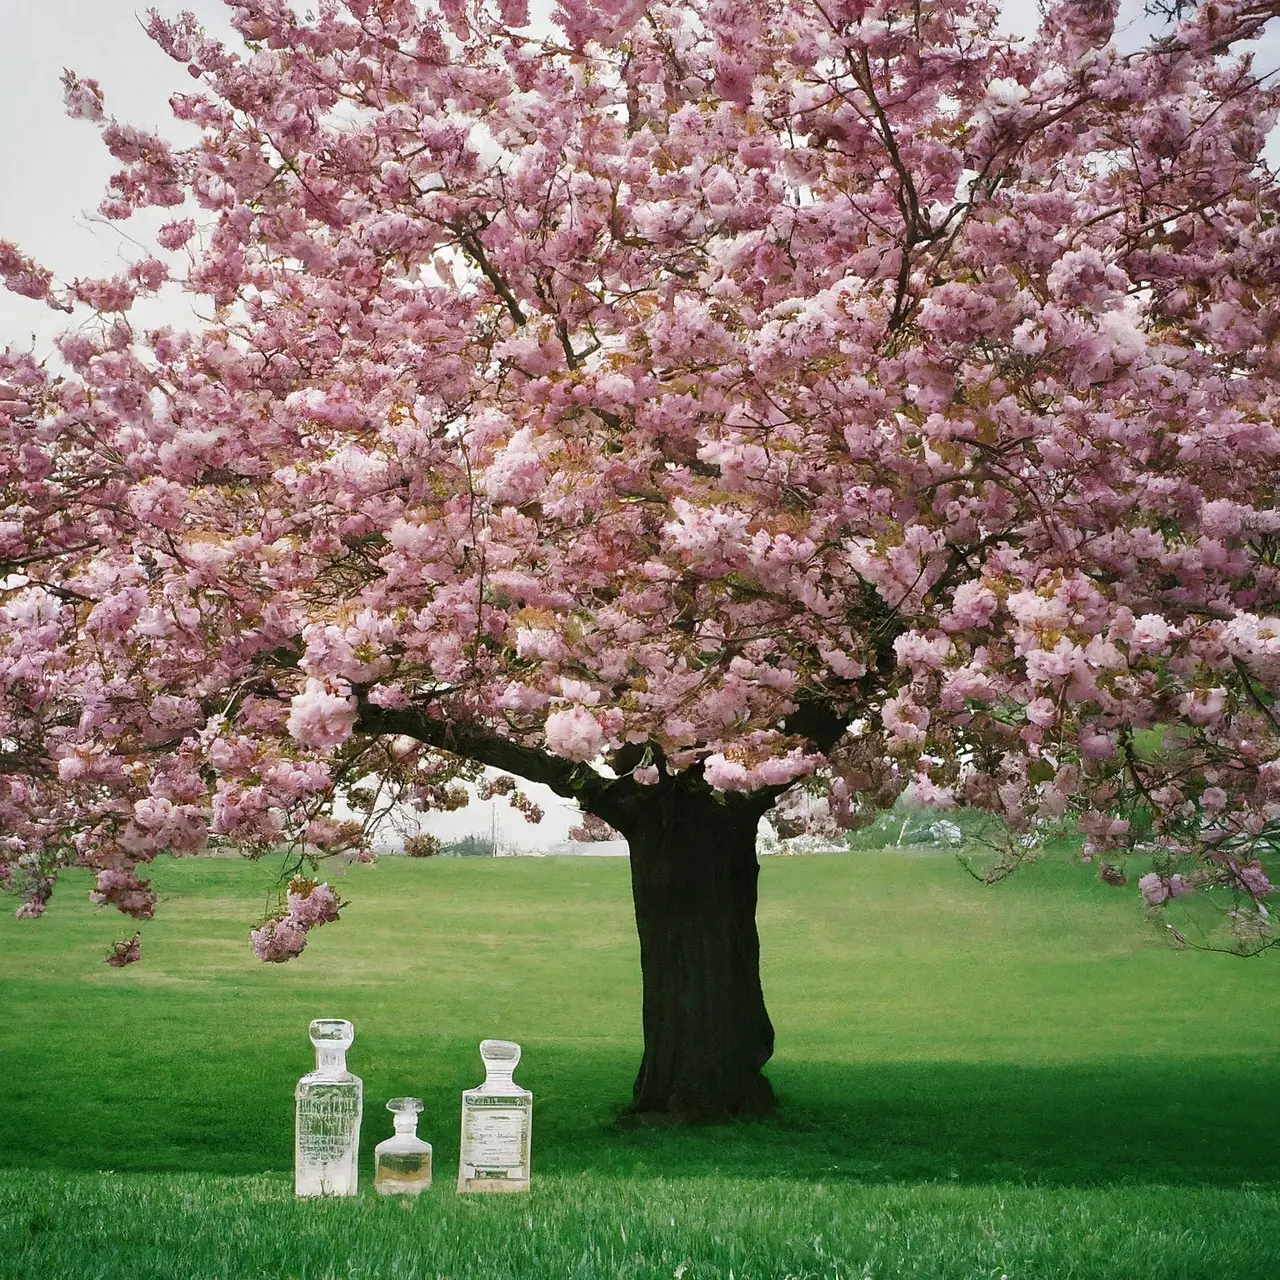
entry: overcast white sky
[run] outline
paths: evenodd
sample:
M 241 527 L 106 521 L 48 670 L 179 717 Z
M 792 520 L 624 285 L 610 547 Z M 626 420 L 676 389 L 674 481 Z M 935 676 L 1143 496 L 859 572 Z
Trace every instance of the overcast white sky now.
M 147 6 L 134 0 L 0 0 L 0 235 L 53 270 L 60 279 L 111 273 L 139 252 L 123 239 L 122 230 L 146 243 L 155 227 L 172 214 L 134 219 L 121 230 L 93 220 L 114 165 L 91 124 L 66 118 L 59 78 L 64 67 L 102 83 L 109 116 L 182 139 L 168 108 L 169 95 L 192 84 L 183 67 L 167 58 L 146 36 L 139 21 Z M 0 346 L 28 347 L 43 357 L 68 320 L 40 304 L 0 290 Z M 541 844 L 563 838 L 572 817 L 564 803 L 537 787 L 537 799 L 546 801 L 549 816 L 542 828 L 531 828 L 502 803 L 504 835 L 519 843 Z M 222 0 L 155 0 L 162 13 L 193 10 L 211 34 L 235 41 Z M 489 829 L 489 804 L 456 815 L 438 815 L 429 825 L 447 839 L 466 829 Z M 1006 0 L 1005 22 L 1010 31 L 1030 35 L 1039 23 L 1036 0 Z M 1142 0 L 1121 0 L 1122 43 L 1137 46 L 1148 23 L 1142 17 Z M 156 302 L 153 321 L 182 322 L 183 312 Z M 1280 64 L 1280 39 L 1266 40 L 1265 65 Z

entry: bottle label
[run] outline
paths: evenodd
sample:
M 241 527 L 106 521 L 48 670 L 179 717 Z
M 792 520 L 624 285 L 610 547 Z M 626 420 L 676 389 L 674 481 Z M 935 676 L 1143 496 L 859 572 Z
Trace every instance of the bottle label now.
M 504 1176 L 522 1177 L 527 1164 L 528 1142 L 528 1126 L 531 1099 L 514 1097 L 482 1096 L 468 1099 L 465 1106 L 462 1140 L 462 1161 L 469 1177 Z
M 339 1093 L 313 1093 L 298 1100 L 298 1143 L 300 1155 L 307 1161 L 324 1164 L 345 1158 L 351 1150 L 354 1132 L 359 1122 L 360 1103 L 352 1090 Z

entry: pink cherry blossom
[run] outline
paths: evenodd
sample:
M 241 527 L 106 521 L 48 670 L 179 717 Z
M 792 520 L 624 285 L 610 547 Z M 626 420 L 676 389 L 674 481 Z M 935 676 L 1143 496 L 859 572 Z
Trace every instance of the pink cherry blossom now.
M 1225 687 L 1219 686 L 1203 691 L 1198 690 L 1184 695 L 1180 705 L 1180 711 L 1192 724 L 1206 726 L 1215 724 L 1221 716 L 1227 701 L 1228 691 Z
M 1170 887 L 1168 882 L 1158 874 L 1150 871 L 1139 879 L 1139 890 L 1145 902 L 1150 906 L 1158 906 L 1167 900 L 1170 895 Z
M 726 791 L 745 791 L 751 789 L 750 773 L 746 766 L 740 762 L 728 759 L 720 753 L 714 753 L 704 761 L 704 776 L 709 784 L 719 790 Z
M 157 242 L 163 248 L 169 250 L 175 250 L 183 248 L 195 233 L 195 223 L 191 218 L 170 222 L 161 227 L 157 234 Z
M 302 952 L 306 944 L 306 930 L 286 918 L 281 920 L 270 921 L 251 932 L 251 945 L 260 960 L 275 963 L 280 963 L 292 959 Z
M 67 70 L 63 74 L 62 81 L 64 88 L 64 102 L 69 116 L 99 122 L 103 117 L 103 94 L 97 81 L 91 79 L 81 80 L 73 71 Z
M 339 905 L 336 896 L 326 883 L 313 886 L 305 885 L 296 890 L 291 887 L 287 899 L 287 919 L 298 926 L 306 929 L 338 919 Z
M 1056 705 L 1051 699 L 1040 697 L 1027 704 L 1025 714 L 1030 723 L 1043 727 L 1053 724 L 1057 718 L 1057 710 Z
M 947 630 L 962 630 L 984 627 L 996 612 L 998 605 L 997 597 L 992 590 L 980 581 L 963 582 L 955 589 L 949 610 L 944 614 L 941 624 Z
M 1157 653 L 1163 651 L 1170 639 L 1170 627 L 1163 618 L 1154 614 L 1147 614 L 1135 620 L 1130 638 L 1130 652 L 1140 652 Z
M 1201 793 L 1200 802 L 1205 809 L 1212 813 L 1219 812 L 1225 808 L 1228 802 L 1227 792 L 1222 787 L 1212 786 L 1207 788 Z
M 1262 897 L 1274 892 L 1274 887 L 1270 882 L 1265 871 L 1260 862 L 1254 860 L 1235 871 L 1235 877 L 1237 882 L 1246 892 L 1255 897 Z
M 115 942 L 105 958 L 105 963 L 113 967 L 122 967 L 139 961 L 141 957 L 140 934 L 135 932 L 130 939 Z
M 544 730 L 548 750 L 567 759 L 586 762 L 596 759 L 604 745 L 604 734 L 596 718 L 583 707 L 576 706 L 569 709 L 551 713 L 546 720 Z
M 917 704 L 905 693 L 900 693 L 888 699 L 881 710 L 881 719 L 891 743 L 909 750 L 923 745 L 931 718 L 931 714 L 928 709 Z
M 313 678 L 307 680 L 304 691 L 293 698 L 287 725 L 290 735 L 305 746 L 324 748 L 340 745 L 350 735 L 357 717 L 357 704 L 352 697 L 329 692 L 324 681 Z

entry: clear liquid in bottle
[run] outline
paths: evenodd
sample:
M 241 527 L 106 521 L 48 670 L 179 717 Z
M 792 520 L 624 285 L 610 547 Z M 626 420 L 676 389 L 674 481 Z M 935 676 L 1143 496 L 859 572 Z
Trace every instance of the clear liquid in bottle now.
M 374 1183 L 376 1191 L 385 1195 L 416 1195 L 430 1187 L 432 1179 L 432 1146 L 418 1137 L 416 1130 L 418 1114 L 424 1109 L 418 1098 L 392 1098 L 386 1105 L 393 1115 L 395 1135 L 379 1143 L 375 1149 L 375 1170 Z

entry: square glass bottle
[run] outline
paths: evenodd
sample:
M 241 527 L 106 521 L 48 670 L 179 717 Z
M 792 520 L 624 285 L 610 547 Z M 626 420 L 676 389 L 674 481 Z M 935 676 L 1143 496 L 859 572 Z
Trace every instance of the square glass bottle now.
M 530 1184 L 532 1093 L 516 1084 L 511 1077 L 522 1053 L 518 1043 L 498 1040 L 485 1040 L 480 1043 L 480 1054 L 486 1068 L 486 1080 L 480 1087 L 464 1091 L 462 1098 L 462 1121 L 458 1191 L 507 1192 L 527 1190 Z
M 317 1019 L 310 1023 L 309 1034 L 316 1051 L 316 1069 L 300 1078 L 296 1088 L 295 1192 L 299 1196 L 356 1195 L 358 1182 L 358 1150 L 362 1103 L 362 1081 L 346 1069 L 345 1055 L 355 1036 L 351 1022 L 338 1019 Z

